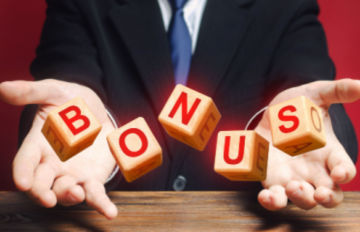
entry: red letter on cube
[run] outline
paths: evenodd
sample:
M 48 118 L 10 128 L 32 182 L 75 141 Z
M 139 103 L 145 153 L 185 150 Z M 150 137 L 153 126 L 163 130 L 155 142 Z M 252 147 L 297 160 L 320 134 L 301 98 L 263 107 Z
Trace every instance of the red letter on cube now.
M 144 119 L 140 117 L 119 128 L 106 137 L 113 155 L 116 160 L 123 175 L 128 182 L 131 182 L 139 178 L 162 164 L 162 149 Z
M 178 140 L 200 151 L 204 150 L 215 128 L 221 117 L 221 115 L 211 98 L 204 95 L 182 85 L 177 85 L 168 100 L 159 116 L 159 120 L 169 135 Z
M 214 171 L 233 181 L 260 181 L 265 180 L 267 168 L 268 150 L 269 145 L 268 141 L 254 131 L 222 131 L 218 134 L 215 160 Z
M 272 138 L 274 146 L 286 153 L 293 156 L 301 154 L 325 146 L 326 142 L 325 134 L 321 114 L 321 109 L 304 96 L 301 96 L 269 107 L 270 123 L 271 124 Z
M 62 161 L 65 161 L 89 146 L 93 143 L 101 129 L 101 125 L 89 109 L 81 98 L 76 98 L 50 112 L 42 129 L 42 132 L 54 150 Z

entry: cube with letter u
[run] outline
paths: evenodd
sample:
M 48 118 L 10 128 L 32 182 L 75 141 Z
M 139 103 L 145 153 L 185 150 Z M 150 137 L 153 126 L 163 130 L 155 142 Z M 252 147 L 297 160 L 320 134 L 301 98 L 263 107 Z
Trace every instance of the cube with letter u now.
M 91 145 L 94 141 L 101 129 L 101 125 L 95 117 L 90 111 L 88 107 L 81 98 L 75 98 L 70 101 L 58 107 L 49 113 L 42 129 L 43 134 L 58 156 L 60 160 L 65 161 Z
M 204 150 L 215 128 L 221 117 L 221 115 L 216 106 L 211 98 L 198 92 L 186 87 L 182 85 L 177 85 L 165 105 L 159 116 L 159 120 L 169 135 L 178 140 L 200 151 Z
M 162 164 L 162 149 L 151 131 L 144 118 L 140 117 L 117 129 L 106 137 L 112 153 L 119 166 L 120 169 L 125 179 L 129 182 L 131 182 L 139 178 Z
M 260 181 L 265 180 L 266 176 L 269 144 L 268 141 L 254 131 L 222 131 L 218 133 L 217 141 L 214 170 L 228 179 L 234 181 Z

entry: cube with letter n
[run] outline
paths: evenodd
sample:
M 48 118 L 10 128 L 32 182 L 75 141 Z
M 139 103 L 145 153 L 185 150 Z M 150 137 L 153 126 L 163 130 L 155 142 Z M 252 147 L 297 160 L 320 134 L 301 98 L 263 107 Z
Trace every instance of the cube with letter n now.
M 221 115 L 216 106 L 211 98 L 194 90 L 179 84 L 175 88 L 166 103 L 159 116 L 159 120 L 162 125 L 170 136 L 200 151 L 204 150 L 213 132 L 221 117 Z
M 90 110 L 84 101 L 80 98 L 75 98 L 51 111 L 46 118 L 42 131 L 43 134 L 58 156 L 60 160 L 65 161 L 91 145 L 94 141 L 101 129 L 101 125 Z

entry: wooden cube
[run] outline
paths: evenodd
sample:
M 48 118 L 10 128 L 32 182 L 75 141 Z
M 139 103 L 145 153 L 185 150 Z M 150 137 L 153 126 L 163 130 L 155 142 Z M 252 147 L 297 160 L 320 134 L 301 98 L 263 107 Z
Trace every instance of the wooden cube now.
M 85 102 L 80 98 L 75 98 L 54 110 L 49 113 L 42 129 L 43 134 L 58 156 L 60 160 L 65 161 L 91 145 L 94 141 L 100 131 L 102 126 L 91 112 Z
M 200 151 L 204 150 L 215 128 L 221 117 L 221 115 L 216 106 L 211 98 L 184 86 L 179 84 L 177 85 L 166 103 L 159 116 L 159 120 L 169 135 L 178 140 Z
M 294 156 L 316 149 L 323 147 L 326 143 L 326 139 L 325 135 L 321 109 L 311 101 L 304 96 L 300 96 L 270 107 L 269 108 L 273 145 L 287 154 Z
M 140 117 L 119 128 L 107 136 L 107 140 L 113 155 L 116 160 L 123 175 L 128 182 L 131 182 L 139 178 L 162 164 L 162 150 L 151 130 L 144 119 L 145 118 Z
M 267 140 L 254 131 L 222 131 L 218 133 L 216 150 L 214 170 L 228 179 L 234 181 L 262 181 L 266 179 L 269 144 Z

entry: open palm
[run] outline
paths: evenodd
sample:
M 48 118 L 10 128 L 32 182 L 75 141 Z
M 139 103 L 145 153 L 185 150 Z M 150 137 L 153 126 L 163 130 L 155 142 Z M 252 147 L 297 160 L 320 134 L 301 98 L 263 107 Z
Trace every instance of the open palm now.
M 277 210 L 286 206 L 289 199 L 300 208 L 306 209 L 310 209 L 320 204 L 326 207 L 334 207 L 341 202 L 343 198 L 343 194 L 338 184 L 346 183 L 352 180 L 356 173 L 355 166 L 334 133 L 328 111 L 330 104 L 351 102 L 360 98 L 360 81 L 348 79 L 334 81 L 319 81 L 286 90 L 277 95 L 270 104 L 271 105 L 279 103 L 301 95 L 305 96 L 321 107 L 324 121 L 327 143 L 325 147 L 294 157 L 287 155 L 270 144 L 269 155 L 268 171 L 266 180 L 262 182 L 264 189 L 259 193 L 258 198 L 259 202 L 266 208 L 270 210 Z M 266 111 L 256 130 L 271 142 L 271 137 L 269 117 L 269 112 Z
M 115 162 L 106 143 L 105 137 L 114 129 L 110 120 L 107 115 L 106 110 L 101 100 L 93 91 L 86 87 L 76 84 L 49 79 L 47 80 L 33 82 L 25 81 L 4 82 L 0 84 L 0 96 L 5 102 L 15 105 L 39 104 L 39 107 L 30 130 L 15 157 L 13 164 L 13 176 L 15 184 L 19 190 L 25 191 L 36 201 L 40 204 L 46 207 L 52 207 L 59 203 L 66 206 L 77 204 L 85 200 L 90 205 L 109 218 L 114 218 L 117 214 L 117 209 L 105 193 L 104 183 L 114 168 Z M 57 106 L 61 105 L 75 97 L 79 97 L 83 98 L 91 110 L 102 125 L 102 129 L 95 141 L 94 144 L 66 162 L 61 161 L 43 136 L 41 130 L 48 113 Z

